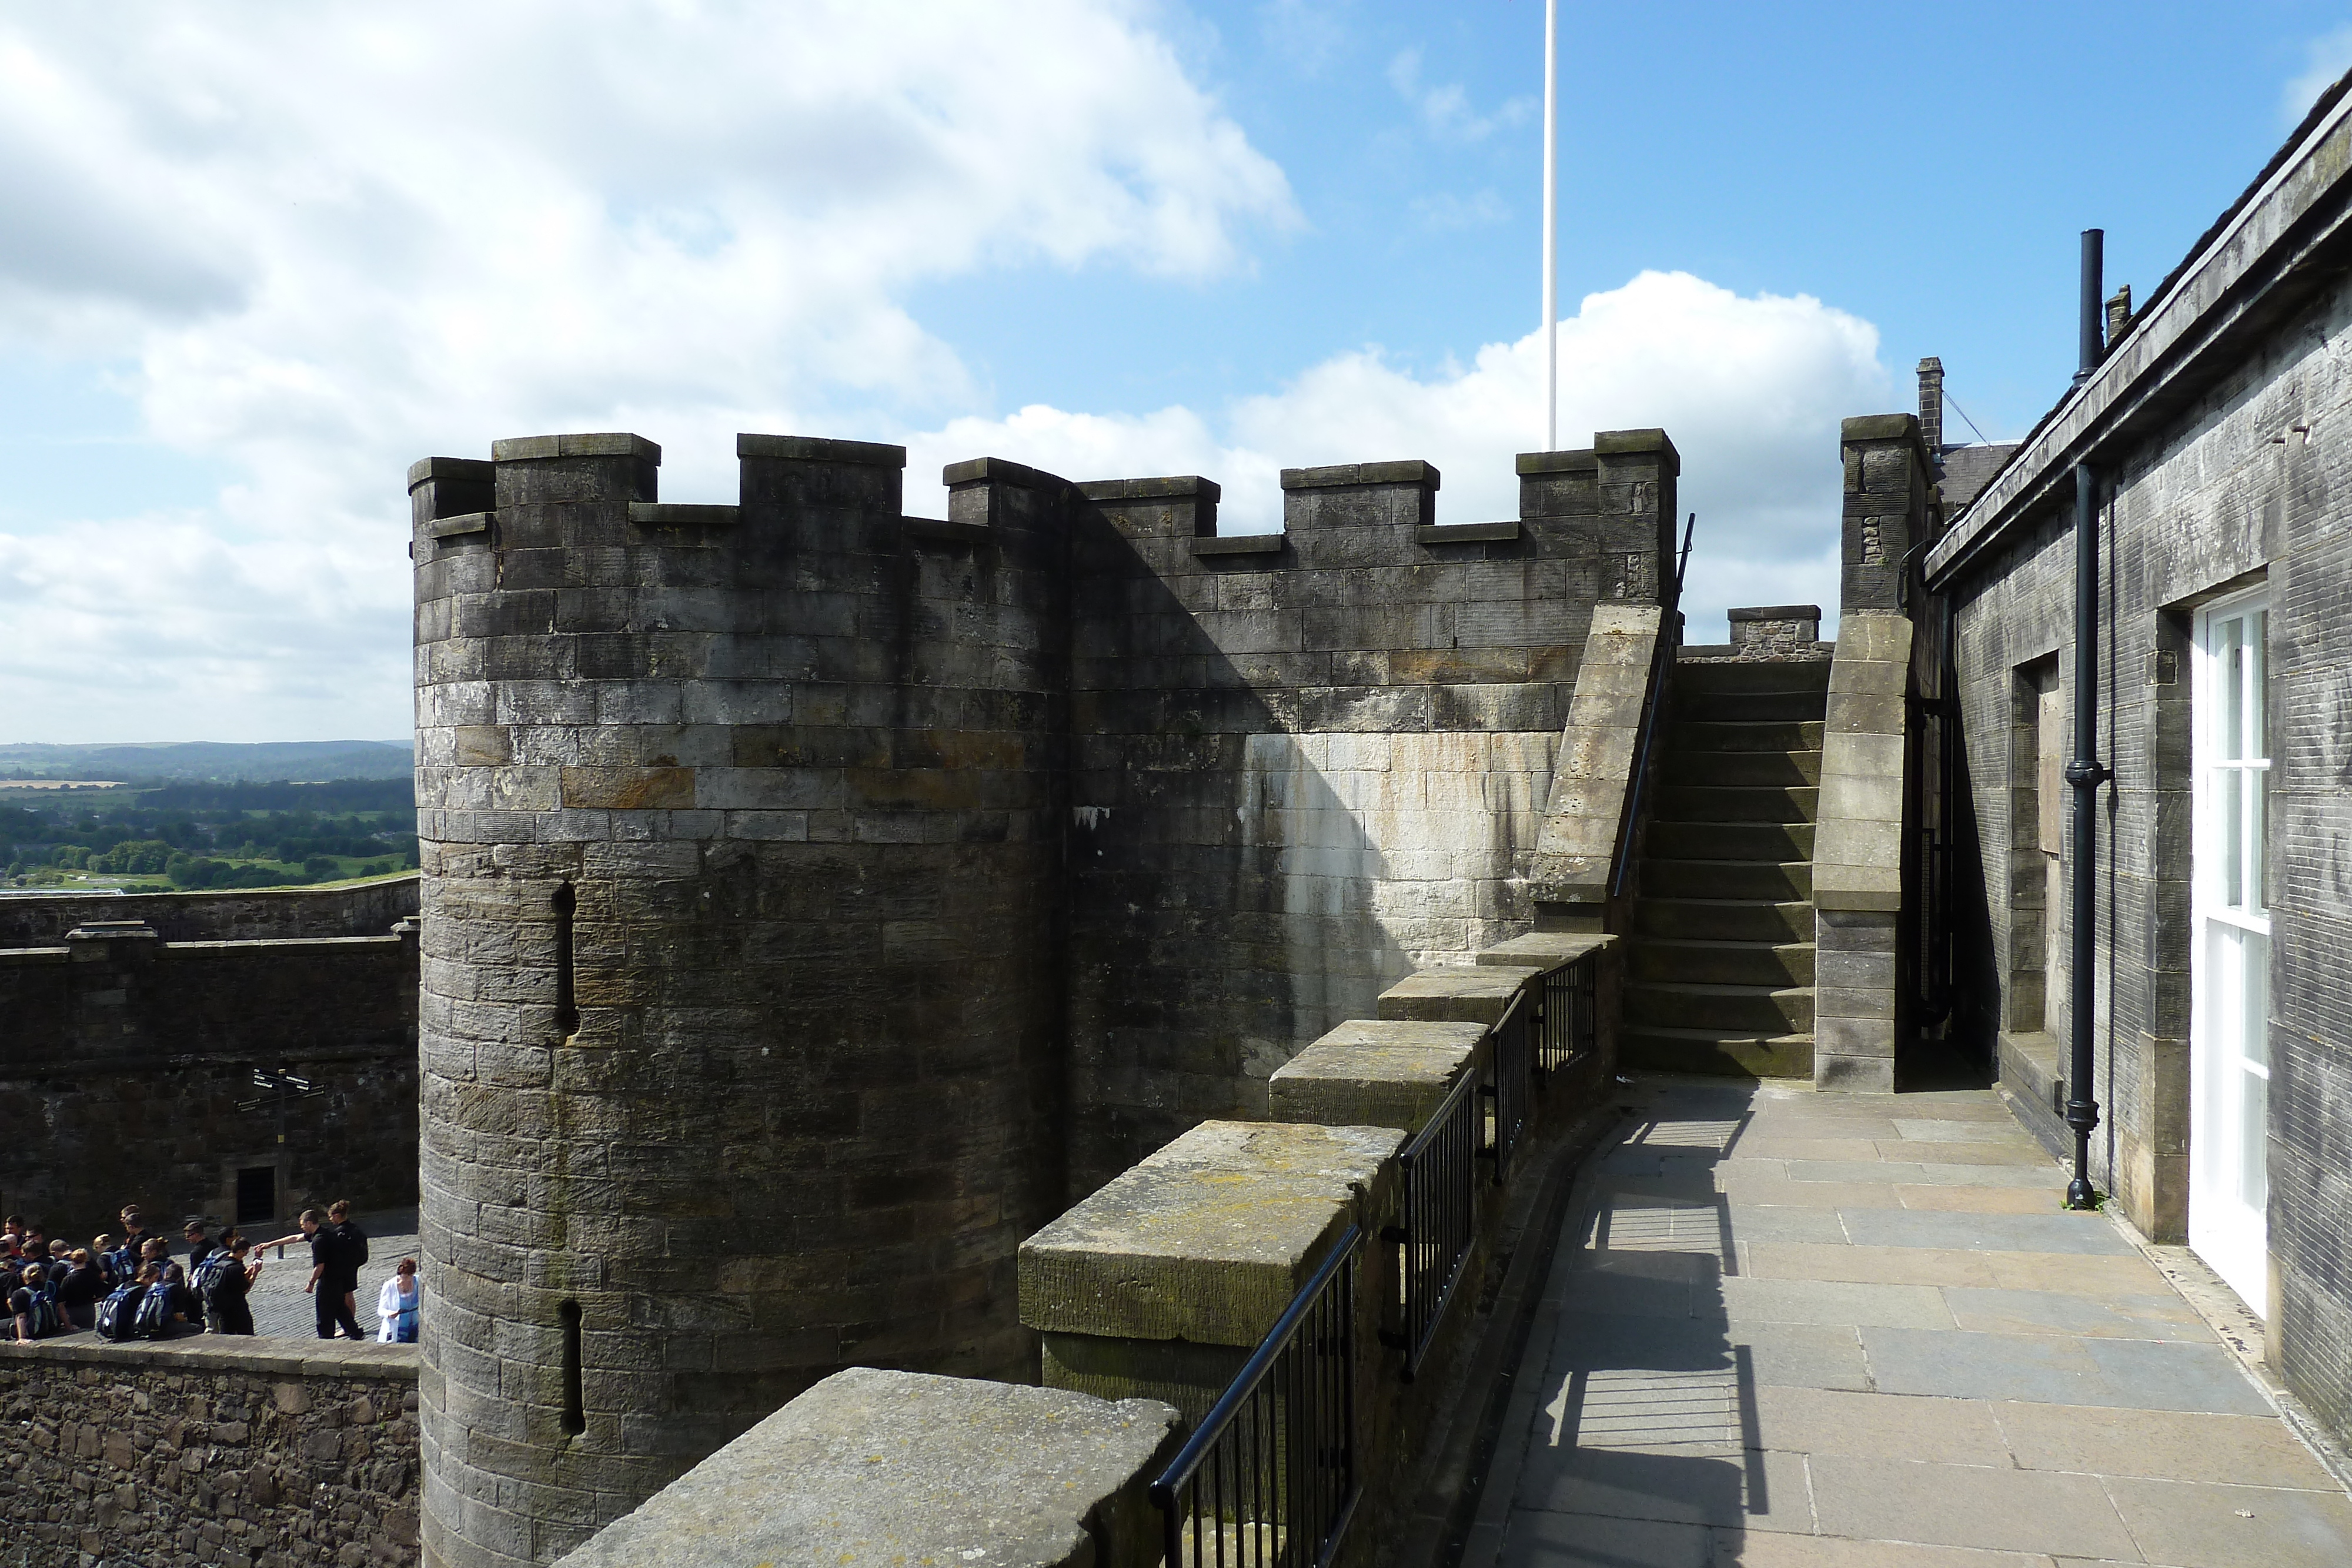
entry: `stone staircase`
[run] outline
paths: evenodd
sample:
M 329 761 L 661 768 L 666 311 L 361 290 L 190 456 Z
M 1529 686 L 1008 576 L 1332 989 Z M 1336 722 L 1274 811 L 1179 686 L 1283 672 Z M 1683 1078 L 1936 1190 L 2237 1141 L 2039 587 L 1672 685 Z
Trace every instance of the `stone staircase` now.
M 1814 925 L 1811 874 L 1830 662 L 1822 660 L 1684 662 L 1676 667 L 1674 708 L 1644 849 L 1624 989 L 1623 1059 L 1630 1066 L 1666 1071 L 1763 1077 L 1811 1077 L 1814 1041 Z

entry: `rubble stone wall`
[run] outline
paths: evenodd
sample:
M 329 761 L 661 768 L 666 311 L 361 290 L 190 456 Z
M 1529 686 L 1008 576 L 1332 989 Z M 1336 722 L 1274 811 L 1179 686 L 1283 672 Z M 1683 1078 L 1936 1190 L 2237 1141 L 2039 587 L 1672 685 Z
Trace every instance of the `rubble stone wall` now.
M 276 1341 L 229 1343 L 212 1335 L 155 1346 L 110 1345 L 81 1336 L 68 1341 L 0 1345 L 0 1416 L 11 1437 L 0 1457 L 0 1541 L 26 1552 L 21 1561 L 80 1568 L 196 1563 L 209 1568 L 409 1568 L 417 1561 L 418 1449 L 415 1346 L 325 1345 L 290 1353 Z

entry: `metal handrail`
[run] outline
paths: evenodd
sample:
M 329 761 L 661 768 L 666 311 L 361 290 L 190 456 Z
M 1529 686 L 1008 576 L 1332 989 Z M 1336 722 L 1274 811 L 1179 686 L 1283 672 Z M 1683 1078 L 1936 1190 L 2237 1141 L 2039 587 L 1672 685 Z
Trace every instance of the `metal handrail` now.
M 1599 949 L 1595 949 L 1549 969 L 1540 979 L 1544 989 L 1541 1039 L 1535 1063 L 1540 1082 L 1586 1061 L 1597 1047 L 1597 990 Z
M 1485 1092 L 1495 1106 L 1492 1143 L 1483 1154 L 1495 1162 L 1494 1182 L 1503 1184 L 1519 1135 L 1528 1119 L 1533 1087 L 1532 1051 L 1528 1028 L 1533 1009 L 1528 1005 L 1529 988 L 1524 986 L 1517 991 L 1490 1031 L 1490 1082 Z
M 1460 1281 L 1475 1237 L 1476 1202 L 1475 1158 L 1480 1134 L 1481 1087 L 1476 1071 L 1465 1071 L 1400 1155 L 1402 1224 L 1385 1228 L 1382 1239 L 1400 1245 L 1403 1282 L 1404 1325 L 1401 1338 L 1406 1380 L 1415 1376 Z
M 1646 793 L 1651 757 L 1664 693 L 1681 642 L 1682 623 L 1679 607 L 1696 523 L 1696 512 L 1689 515 L 1671 589 L 1664 605 L 1657 649 L 1654 658 L 1633 771 L 1616 846 L 1616 857 L 1611 886 L 1612 897 L 1622 894 Z
M 1192 1568 L 1323 1568 L 1335 1553 L 1362 1495 L 1356 1429 L 1355 1262 L 1365 1242 L 1361 1224 L 1352 1224 L 1294 1298 L 1149 1491 L 1162 1517 L 1165 1568 L 1187 1568 L 1184 1545 L 1191 1539 Z

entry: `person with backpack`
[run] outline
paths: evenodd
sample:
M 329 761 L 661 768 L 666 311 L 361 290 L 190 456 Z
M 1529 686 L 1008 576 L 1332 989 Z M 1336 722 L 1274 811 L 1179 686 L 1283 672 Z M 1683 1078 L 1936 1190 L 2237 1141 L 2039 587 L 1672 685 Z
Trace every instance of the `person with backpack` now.
M 157 1239 L 152 1232 L 146 1229 L 138 1205 L 125 1205 L 120 1215 L 125 1232 L 121 1249 L 129 1253 L 133 1273 L 143 1257 L 146 1243 Z
M 54 1297 L 44 1287 L 44 1268 L 37 1263 L 26 1269 L 19 1283 L 9 1292 L 8 1302 L 18 1343 L 30 1343 L 37 1339 L 53 1336 L 63 1331 Z
M 93 1327 L 96 1303 L 105 1291 L 103 1276 L 87 1249 L 78 1249 L 70 1255 L 68 1266 L 56 1291 L 59 1312 L 74 1331 L 88 1331 Z
M 217 1248 L 209 1252 L 192 1280 L 203 1300 L 209 1328 L 213 1333 L 251 1335 L 256 1332 L 247 1298 L 251 1287 L 263 1269 L 262 1260 L 247 1261 L 247 1246 L 240 1232 L 234 1229 L 225 1232 Z
M 215 1249 L 215 1245 L 205 1238 L 206 1223 L 200 1218 L 190 1219 L 184 1228 L 184 1236 L 189 1249 L 185 1267 L 189 1288 L 184 1305 L 191 1321 L 202 1325 L 205 1320 L 205 1300 L 198 1276 L 204 1263 Z
M 134 1277 L 119 1285 L 98 1304 L 94 1315 L 94 1329 L 101 1338 L 111 1341 L 125 1341 L 137 1337 L 136 1319 L 149 1289 L 149 1278 Z
M 179 1265 L 173 1262 L 161 1268 L 151 1264 L 141 1271 L 148 1289 L 139 1301 L 133 1319 L 134 1337 L 145 1339 L 167 1339 L 187 1322 L 184 1279 Z

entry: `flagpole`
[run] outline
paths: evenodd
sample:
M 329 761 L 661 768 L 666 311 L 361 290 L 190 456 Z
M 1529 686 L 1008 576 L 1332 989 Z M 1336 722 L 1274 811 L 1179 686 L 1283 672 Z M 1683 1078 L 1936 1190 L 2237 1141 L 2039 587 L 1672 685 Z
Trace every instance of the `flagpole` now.
M 1546 0 L 1543 137 L 1543 161 L 1541 314 L 1547 361 L 1547 404 L 1546 451 L 1558 450 L 1557 407 L 1558 349 L 1557 339 L 1556 217 L 1557 184 L 1556 162 L 1557 131 L 1557 0 Z

